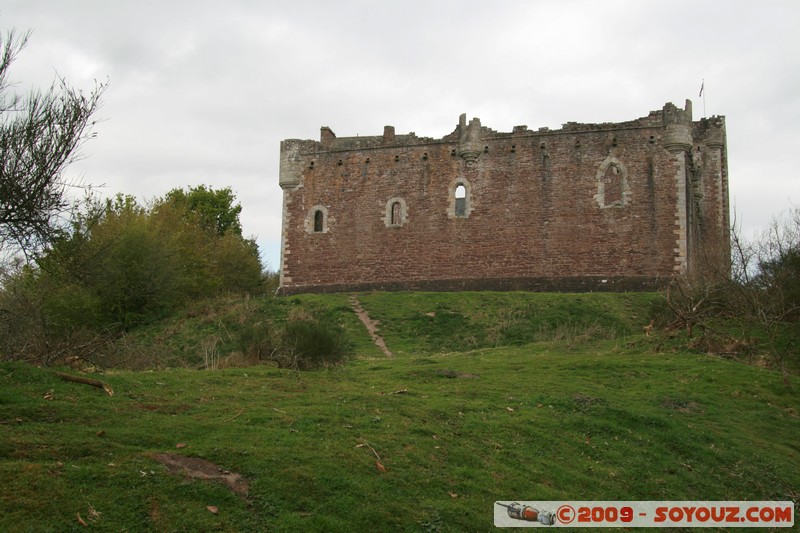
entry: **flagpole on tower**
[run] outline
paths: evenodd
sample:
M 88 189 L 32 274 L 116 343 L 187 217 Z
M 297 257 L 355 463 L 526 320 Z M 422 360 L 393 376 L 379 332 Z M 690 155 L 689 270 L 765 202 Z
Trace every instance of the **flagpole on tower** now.
M 703 98 L 703 109 L 704 113 L 703 114 L 703 118 L 706 118 L 706 101 L 704 87 L 704 78 L 701 83 L 701 87 L 700 89 L 699 96 Z

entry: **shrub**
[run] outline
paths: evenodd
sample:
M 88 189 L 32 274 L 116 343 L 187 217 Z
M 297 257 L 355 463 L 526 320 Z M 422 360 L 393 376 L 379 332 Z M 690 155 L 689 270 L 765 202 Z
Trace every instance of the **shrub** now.
M 290 362 L 290 366 L 300 369 L 318 368 L 338 364 L 344 361 L 349 354 L 351 350 L 344 331 L 341 327 L 330 323 L 313 319 L 295 319 L 286 322 L 281 337 L 281 354 L 285 361 Z
M 275 341 L 277 336 L 273 326 L 268 320 L 255 323 L 246 323 L 239 329 L 237 342 L 239 350 L 243 355 L 251 357 L 261 361 L 269 360 L 276 354 L 278 343 Z
M 262 361 L 269 361 L 282 368 L 291 368 L 302 370 L 331 366 L 343 362 L 351 351 L 351 347 L 342 328 L 326 320 L 314 318 L 305 314 L 301 317 L 291 318 L 286 321 L 282 328 L 278 328 L 272 323 L 268 321 L 244 324 L 239 330 L 237 341 L 239 349 L 243 355 Z

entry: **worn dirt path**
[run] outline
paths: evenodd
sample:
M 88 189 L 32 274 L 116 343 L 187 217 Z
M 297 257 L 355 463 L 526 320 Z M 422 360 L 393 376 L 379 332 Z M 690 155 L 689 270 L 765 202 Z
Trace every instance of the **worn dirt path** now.
M 394 357 L 393 353 L 388 349 L 383 339 L 377 332 L 379 321 L 373 321 L 362 307 L 359 300 L 356 296 L 351 296 L 349 300 L 351 306 L 359 318 L 365 326 L 371 337 L 373 342 L 386 356 L 390 358 Z

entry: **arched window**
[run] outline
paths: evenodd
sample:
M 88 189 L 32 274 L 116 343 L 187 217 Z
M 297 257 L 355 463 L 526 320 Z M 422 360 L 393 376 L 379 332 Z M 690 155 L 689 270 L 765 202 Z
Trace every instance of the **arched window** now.
M 463 184 L 459 184 L 455 190 L 455 212 L 456 216 L 466 216 L 466 189 Z
M 610 164 L 606 170 L 603 177 L 604 195 L 604 205 L 622 205 L 622 187 L 623 187 L 621 174 L 618 166 L 614 164 Z
M 470 183 L 465 179 L 460 177 L 451 182 L 449 190 L 449 198 L 448 217 L 453 218 L 465 218 L 469 216 L 473 208 L 472 201 L 473 201 Z
M 407 207 L 403 198 L 399 197 L 392 197 L 386 203 L 384 215 L 382 219 L 384 223 L 387 227 L 399 228 L 404 226 L 406 224 L 408 216 Z
M 622 208 L 630 204 L 632 199 L 632 195 L 626 167 L 615 157 L 609 156 L 599 167 L 596 175 L 597 193 L 594 197 L 597 203 L 600 208 Z
M 323 232 L 324 224 L 324 213 L 320 210 L 316 210 L 314 214 L 314 232 Z
M 304 228 L 307 234 L 326 234 L 331 230 L 330 225 L 332 220 L 329 216 L 327 208 L 323 205 L 318 204 L 310 208 L 306 215 L 304 222 Z

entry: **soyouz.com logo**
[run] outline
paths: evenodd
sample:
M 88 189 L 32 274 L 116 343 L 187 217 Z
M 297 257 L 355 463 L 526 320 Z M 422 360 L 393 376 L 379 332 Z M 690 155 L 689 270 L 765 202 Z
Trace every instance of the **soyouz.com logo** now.
M 794 527 L 794 502 L 788 501 L 572 501 L 496 501 L 494 507 L 494 526 L 499 527 L 718 527 Z

